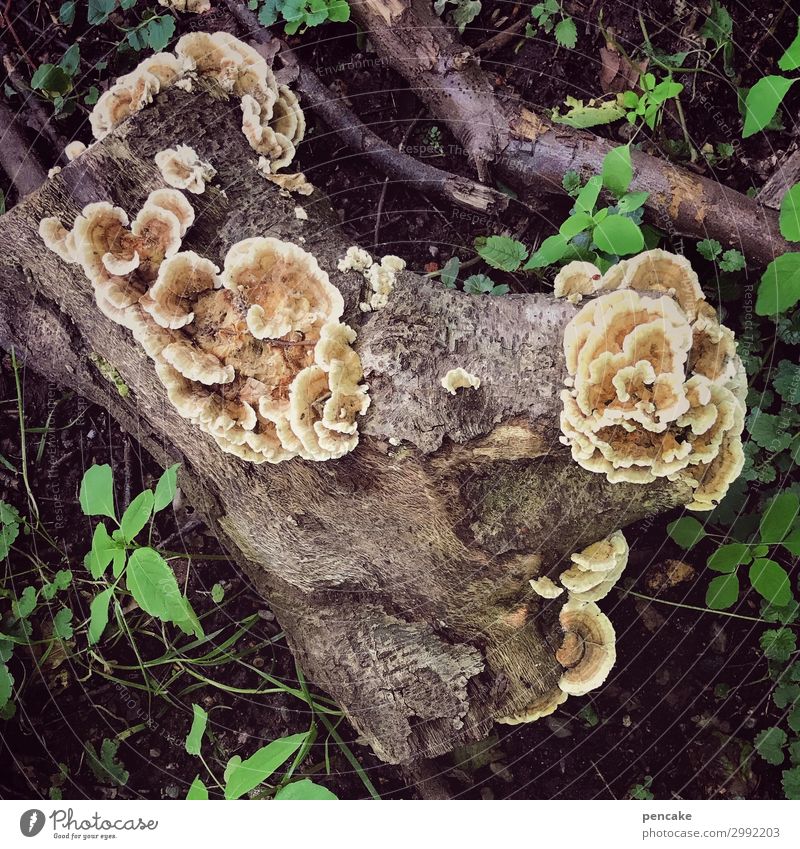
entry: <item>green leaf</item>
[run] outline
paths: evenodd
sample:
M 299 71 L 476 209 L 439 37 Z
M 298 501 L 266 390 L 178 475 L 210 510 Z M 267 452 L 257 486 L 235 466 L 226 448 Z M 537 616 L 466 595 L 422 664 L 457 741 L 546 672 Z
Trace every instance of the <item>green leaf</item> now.
M 114 519 L 113 472 L 108 464 L 91 466 L 84 474 L 80 488 L 79 501 L 83 513 L 88 516 L 102 515 Z
M 778 364 L 772 384 L 775 389 L 785 402 L 792 406 L 796 406 L 800 404 L 800 365 L 793 363 L 789 360 L 783 359 Z
M 249 758 L 233 766 L 226 778 L 225 799 L 238 799 L 245 795 L 267 779 L 295 753 L 306 739 L 308 732 L 277 739 L 262 748 Z
M 574 197 L 580 191 L 581 185 L 581 179 L 579 173 L 568 169 L 565 173 L 562 179 L 562 187 L 569 195 Z
M 559 232 L 567 241 L 592 226 L 594 222 L 593 217 L 587 213 L 579 211 L 568 217 L 559 228 Z
M 223 586 L 219 583 L 215 583 L 212 588 L 211 593 L 211 597 L 214 602 L 218 604 L 223 600 L 225 593 Z
M 792 443 L 792 435 L 786 432 L 787 423 L 782 416 L 762 412 L 758 408 L 751 410 L 746 419 L 747 429 L 756 445 L 774 453 L 785 450 Z
M 71 26 L 74 21 L 75 15 L 76 0 L 69 0 L 63 3 L 60 8 L 58 13 L 59 21 L 67 26 Z
M 602 176 L 596 175 L 589 179 L 578 195 L 574 205 L 576 210 L 590 214 L 592 214 L 596 205 L 602 186 Z
M 757 735 L 754 742 L 756 750 L 761 757 L 769 763 L 773 765 L 780 765 L 784 759 L 783 747 L 787 744 L 787 735 L 781 728 L 775 727 L 765 729 Z
M 795 683 L 782 683 L 777 685 L 772 695 L 773 701 L 778 708 L 783 709 L 794 705 L 800 697 L 800 685 Z
M 164 15 L 158 17 L 152 18 L 148 23 L 145 29 L 145 37 L 150 48 L 155 52 L 159 52 L 163 51 L 174 34 L 175 30 L 175 19 L 170 15 Z
M 152 490 L 145 490 L 133 499 L 123 515 L 120 528 L 123 537 L 128 544 L 133 541 L 138 534 L 145 526 L 150 518 L 153 509 L 154 497 Z
M 69 76 L 73 76 L 78 69 L 80 62 L 80 48 L 78 44 L 74 43 L 66 51 L 59 64 L 62 70 Z
M 722 270 L 728 272 L 735 272 L 744 269 L 746 264 L 744 256 L 741 252 L 735 249 L 731 249 L 724 252 L 718 264 Z
M 108 535 L 105 525 L 101 521 L 95 528 L 92 540 L 91 550 L 86 558 L 86 565 L 95 580 L 100 578 L 116 553 L 120 550 L 120 545 Z
M 720 4 L 718 0 L 713 0 L 710 13 L 699 32 L 700 36 L 704 38 L 709 38 L 713 40 L 718 48 L 731 40 L 733 31 L 733 21 L 730 14 L 725 7 Z
M 523 243 L 506 236 L 489 236 L 483 244 L 477 247 L 477 252 L 485 262 L 494 268 L 510 272 L 517 271 L 529 252 Z
M 798 33 L 792 42 L 778 61 L 779 69 L 785 72 L 789 72 L 800 68 L 800 18 L 798 18 Z
M 705 239 L 698 242 L 696 247 L 702 257 L 709 261 L 714 261 L 722 252 L 722 246 L 720 242 L 714 239 Z
M 121 576 L 125 567 L 127 558 L 127 550 L 121 549 L 114 553 L 112 564 L 112 574 L 115 579 Z
M 19 535 L 20 525 L 16 522 L 0 523 L 0 561 L 6 558 L 11 547 Z
M 31 88 L 42 91 L 51 96 L 62 95 L 66 94 L 72 89 L 72 81 L 70 76 L 64 69 L 59 66 L 51 64 L 44 64 L 39 67 L 33 75 L 31 79 Z
M 568 108 L 564 114 L 560 113 L 558 109 L 553 109 L 550 117 L 553 122 L 562 124 L 579 129 L 584 129 L 612 123 L 624 117 L 625 109 L 615 100 L 607 101 L 595 106 L 585 106 L 583 101 L 568 96 L 564 102 Z
M 782 542 L 782 546 L 788 550 L 792 554 L 796 557 L 800 556 L 800 528 L 791 534 Z
M 195 778 L 190 787 L 186 797 L 187 800 L 198 800 L 207 801 L 209 797 L 208 791 L 198 774 Z
M 796 242 L 800 241 L 800 183 L 795 183 L 783 196 L 780 207 L 779 222 L 780 232 L 787 240 Z
M 148 614 L 167 622 L 173 622 L 181 627 L 191 615 L 191 609 L 182 595 L 174 574 L 165 560 L 153 548 L 139 548 L 129 556 L 126 577 L 127 586 L 139 606 Z
M 782 771 L 782 786 L 786 800 L 796 800 L 800 799 L 800 765 L 795 767 Z
M 558 44 L 569 49 L 574 49 L 577 42 L 577 28 L 574 20 L 570 17 L 565 17 L 555 26 L 554 33 L 555 38 Z
M 788 725 L 795 734 L 800 733 L 800 706 L 795 706 L 790 713 L 787 720 Z
M 617 205 L 619 212 L 624 214 L 633 212 L 639 209 L 645 203 L 649 196 L 649 192 L 642 191 L 640 192 L 630 192 L 621 197 Z
M 787 662 L 796 648 L 796 636 L 793 631 L 787 628 L 781 628 L 765 631 L 761 636 L 759 641 L 762 649 L 765 655 L 768 659 L 780 662 Z
M 324 786 L 317 784 L 309 779 L 302 779 L 291 783 L 280 789 L 276 794 L 274 798 L 277 800 L 336 800 L 339 798 Z
M 796 79 L 790 79 L 777 75 L 769 75 L 759 79 L 749 91 L 745 100 L 745 117 L 743 133 L 743 138 L 747 138 L 762 130 L 770 123 L 787 93 Z
M 11 697 L 13 692 L 14 679 L 5 662 L 0 662 L 0 709 L 5 708 Z
M 193 721 L 185 742 L 185 749 L 188 754 L 196 756 L 200 755 L 202 743 L 202 739 L 206 729 L 208 717 L 207 712 L 199 705 L 193 703 Z
M 58 638 L 64 640 L 72 639 L 73 634 L 73 628 L 71 622 L 73 617 L 73 613 L 71 609 L 64 607 L 57 612 L 53 620 L 53 635 Z
M 619 198 L 626 193 L 633 177 L 633 172 L 630 149 L 628 144 L 615 148 L 608 152 L 604 157 L 602 165 L 602 184 Z
M 177 489 L 177 473 L 180 463 L 176 463 L 164 471 L 159 480 L 156 486 L 153 508 L 154 513 L 158 512 L 170 505 L 174 499 Z
M 37 593 L 33 586 L 26 586 L 18 600 L 12 602 L 12 612 L 15 617 L 19 619 L 26 619 L 32 614 L 36 607 L 37 603 Z
M 684 516 L 674 521 L 667 526 L 667 531 L 670 537 L 679 545 L 686 550 L 690 549 L 706 536 L 706 532 L 698 520 L 689 516 Z
M 763 514 L 760 525 L 760 540 L 769 545 L 780 543 L 787 535 L 791 529 L 800 511 L 800 500 L 794 492 L 785 492 L 777 495 L 770 501 Z
M 545 239 L 540 246 L 538 250 L 533 253 L 528 261 L 523 268 L 523 270 L 532 270 L 545 267 L 554 264 L 566 256 L 569 252 L 573 250 L 566 239 L 560 234 L 556 234 Z
M 265 27 L 271 26 L 277 21 L 279 13 L 277 6 L 278 6 L 278 0 L 266 0 L 259 10 L 258 17 L 259 22 Z
M 761 558 L 754 561 L 749 570 L 749 578 L 754 589 L 765 599 L 770 603 L 777 606 L 788 605 L 793 599 L 789 577 L 784 568 L 774 561 L 766 558 Z
M 731 543 L 722 546 L 709 557 L 707 563 L 707 567 L 715 571 L 725 573 L 734 571 L 739 564 L 749 562 L 751 558 L 749 546 L 743 543 Z
M 109 617 L 109 604 L 114 592 L 113 586 L 101 592 L 94 598 L 90 604 L 90 617 L 88 631 L 88 643 L 92 645 L 96 644 L 100 639 L 107 625 Z
M 721 575 L 711 580 L 707 589 L 705 598 L 706 604 L 710 609 L 717 610 L 723 610 L 728 608 L 735 604 L 739 596 L 740 587 L 738 578 L 735 572 Z
M 454 288 L 459 272 L 461 263 L 457 256 L 452 256 L 445 264 L 442 268 L 439 275 L 441 283 L 447 288 Z
M 610 214 L 605 220 L 596 226 L 593 232 L 593 238 L 596 245 L 602 250 L 608 253 L 620 256 L 640 252 L 644 245 L 644 238 L 640 228 L 630 218 L 620 215 Z
M 114 11 L 116 0 L 88 0 L 87 20 L 90 25 L 99 25 L 105 23 L 111 13 Z
M 52 581 L 43 585 L 41 592 L 42 597 L 46 600 L 52 600 L 55 596 L 57 592 L 65 590 L 70 584 L 73 576 L 71 570 L 59 570 L 54 576 Z
M 488 294 L 492 292 L 495 287 L 494 281 L 486 275 L 482 274 L 475 274 L 466 278 L 463 284 L 464 292 L 471 294 Z
M 89 742 L 85 744 L 89 765 L 98 780 L 105 783 L 109 782 L 123 787 L 128 782 L 129 774 L 120 761 L 116 758 L 120 743 L 119 740 L 104 739 L 101 745 L 100 757 L 98 757 L 94 748 Z
M 347 22 L 350 18 L 350 8 L 349 3 L 344 0 L 328 0 L 327 5 L 328 19 L 333 22 Z

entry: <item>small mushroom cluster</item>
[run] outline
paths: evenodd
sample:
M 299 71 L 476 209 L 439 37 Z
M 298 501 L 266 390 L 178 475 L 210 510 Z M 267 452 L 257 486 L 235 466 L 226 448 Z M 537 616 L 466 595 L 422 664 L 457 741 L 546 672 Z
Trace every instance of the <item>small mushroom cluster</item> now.
M 291 242 L 265 237 L 243 239 L 228 250 L 222 272 L 214 263 L 192 251 L 180 251 L 182 238 L 194 220 L 194 210 L 183 194 L 171 188 L 153 191 L 130 226 L 126 211 L 105 202 L 88 204 L 68 232 L 56 218 L 43 219 L 39 231 L 46 245 L 67 262 L 79 263 L 93 287 L 98 306 L 105 315 L 130 330 L 153 362 L 170 401 L 181 414 L 213 437 L 222 449 L 253 463 L 275 463 L 295 457 L 313 460 L 337 459 L 353 449 L 358 441 L 357 416 L 364 414 L 370 402 L 359 357 L 352 347 L 356 332 L 340 321 L 344 308 L 343 297 L 313 256 Z
M 256 170 L 285 190 L 309 195 L 313 189 L 301 173 L 277 174 L 294 160 L 297 146 L 305 134 L 305 117 L 296 96 L 287 86 L 278 84 L 270 66 L 263 56 L 250 46 L 226 32 L 194 32 L 183 36 L 176 44 L 175 53 L 161 52 L 146 59 L 130 73 L 119 78 L 97 101 L 89 118 L 94 137 L 100 140 L 126 119 L 151 103 L 158 93 L 174 86 L 192 90 L 194 80 L 201 78 L 212 81 L 228 95 L 240 98 L 242 111 L 242 130 L 252 148 L 259 156 Z
M 397 274 L 405 268 L 405 261 L 400 257 L 393 255 L 386 255 L 376 262 L 366 250 L 356 246 L 352 246 L 347 249 L 344 257 L 338 262 L 338 270 L 343 271 L 354 271 L 360 273 L 364 278 L 369 290 L 359 307 L 362 312 L 376 311 L 385 307 L 394 288 Z
M 744 458 L 741 439 L 745 412 L 746 378 L 732 332 L 718 322 L 715 310 L 705 300 L 695 272 L 686 258 L 655 249 L 617 264 L 602 276 L 597 268 L 585 262 L 570 263 L 561 270 L 556 280 L 556 293 L 577 302 L 585 295 L 595 295 L 566 326 L 564 341 L 568 388 L 562 392 L 561 441 L 571 447 L 573 459 L 585 469 L 605 474 L 610 482 L 648 483 L 662 477 L 687 483 L 694 490 L 689 509 L 710 510 L 717 504 L 742 469 Z
M 554 712 L 570 696 L 581 696 L 602 685 L 616 661 L 615 633 L 612 624 L 596 603 L 608 594 L 626 568 L 629 551 L 627 541 L 621 531 L 616 531 L 605 538 L 571 555 L 571 566 L 560 574 L 560 588 L 550 577 L 544 576 L 531 580 L 530 585 L 536 594 L 548 600 L 558 598 L 567 588 L 569 597 L 559 611 L 559 623 L 563 633 L 562 641 L 554 656 L 563 669 L 557 688 L 539 698 L 519 714 L 499 719 L 500 723 L 515 724 L 534 721 Z

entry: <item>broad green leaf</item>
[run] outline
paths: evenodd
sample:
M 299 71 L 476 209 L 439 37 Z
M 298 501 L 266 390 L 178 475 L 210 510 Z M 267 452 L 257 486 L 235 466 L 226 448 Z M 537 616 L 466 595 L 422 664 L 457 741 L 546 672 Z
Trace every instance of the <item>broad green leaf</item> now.
M 66 51 L 59 64 L 63 71 L 70 76 L 74 75 L 78 68 L 80 63 L 80 48 L 78 44 L 74 43 Z
M 770 545 L 780 543 L 787 535 L 795 522 L 800 511 L 800 500 L 794 492 L 785 492 L 777 495 L 768 504 L 763 514 L 760 525 L 760 538 L 762 542 Z
M 644 245 L 644 238 L 639 226 L 629 218 L 621 215 L 609 214 L 606 219 L 596 226 L 593 232 L 593 238 L 596 245 L 602 250 L 608 253 L 620 256 L 640 252 Z
M 754 561 L 749 570 L 749 578 L 754 589 L 765 599 L 770 603 L 777 606 L 788 605 L 793 599 L 789 577 L 784 568 L 774 561 L 766 558 L 761 558 Z
M 618 197 L 625 194 L 633 178 L 633 172 L 630 149 L 628 144 L 615 148 L 608 152 L 604 157 L 602 165 L 602 185 Z
M 706 536 L 706 532 L 698 520 L 689 516 L 684 516 L 674 521 L 667 526 L 667 531 L 670 537 L 679 545 L 686 550 L 690 549 Z
M 796 79 L 790 79 L 777 75 L 768 75 L 758 80 L 749 91 L 745 100 L 745 117 L 743 133 L 743 138 L 747 138 L 764 129 L 770 122 L 775 115 L 782 101 Z
M 174 574 L 165 560 L 153 548 L 140 548 L 133 552 L 128 559 L 126 578 L 128 588 L 136 601 L 145 612 L 164 621 L 180 621 L 186 618 L 186 607 Z
M 602 186 L 602 177 L 597 174 L 588 180 L 586 184 L 579 193 L 575 201 L 575 209 L 579 211 L 591 214 L 595 208 Z
M 483 244 L 477 247 L 477 252 L 491 267 L 509 272 L 516 271 L 528 255 L 528 251 L 524 244 L 507 236 L 489 236 Z
M 91 466 L 85 473 L 80 486 L 79 501 L 83 513 L 88 516 L 102 515 L 114 519 L 113 472 L 108 464 Z
M 800 183 L 796 183 L 785 193 L 781 201 L 779 223 L 781 233 L 787 240 L 796 242 L 800 241 Z
M 439 275 L 441 283 L 448 288 L 454 288 L 460 268 L 460 259 L 456 256 L 452 256 L 445 264 L 442 268 Z
M 127 550 L 121 549 L 114 553 L 112 564 L 112 574 L 115 579 L 121 576 L 125 567 L 127 558 Z
M 740 587 L 738 578 L 735 572 L 719 575 L 710 581 L 706 593 L 706 605 L 713 610 L 723 610 L 728 608 L 735 604 L 739 596 Z
M 70 76 L 64 69 L 59 66 L 51 64 L 44 64 L 39 67 L 33 75 L 31 79 L 31 88 L 42 91 L 52 96 L 68 94 L 72 87 L 72 80 Z
M 761 636 L 759 640 L 760 645 L 765 655 L 768 659 L 780 662 L 787 662 L 796 649 L 796 636 L 794 632 L 788 628 L 784 627 L 782 628 L 765 631 Z
M 551 114 L 551 118 L 554 122 L 580 129 L 584 129 L 616 122 L 625 116 L 625 109 L 616 100 L 608 101 L 595 105 L 586 106 L 582 101 L 568 96 L 565 101 L 568 109 L 564 114 L 560 114 L 558 109 L 554 109 Z
M 198 774 L 192 783 L 186 797 L 187 800 L 198 800 L 207 801 L 209 797 L 208 791 Z
M 764 316 L 770 316 L 787 311 L 795 305 L 800 299 L 800 253 L 785 253 L 778 257 L 770 263 L 761 278 L 755 308 L 756 315 Z
M 800 557 L 800 528 L 790 534 L 787 538 L 782 541 L 782 546 L 787 549 L 790 553 L 796 557 Z
M 153 510 L 154 496 L 152 491 L 148 489 L 136 496 L 125 511 L 121 520 L 120 527 L 123 538 L 129 543 L 133 541 L 138 534 L 145 526 L 149 520 Z
M 160 52 L 164 50 L 175 31 L 175 19 L 170 15 L 163 15 L 151 19 L 148 23 L 145 29 L 145 36 L 148 46 L 155 52 Z
M 111 587 L 101 592 L 94 598 L 90 604 L 90 617 L 88 631 L 88 643 L 91 645 L 96 644 L 100 639 L 107 625 L 109 617 L 109 604 L 114 592 L 114 588 Z
M 591 227 L 594 222 L 592 216 L 583 212 L 578 212 L 568 217 L 564 222 L 559 229 L 559 234 L 568 240 L 572 238 L 579 233 Z
M 71 622 L 73 617 L 73 613 L 71 609 L 64 607 L 57 612 L 53 620 L 53 635 L 58 638 L 64 640 L 68 640 L 72 638 L 73 634 L 73 628 Z
M 620 213 L 630 213 L 635 211 L 641 207 L 646 201 L 649 196 L 649 192 L 643 191 L 638 192 L 630 192 L 621 197 L 617 205 Z
M 0 709 L 4 708 L 10 699 L 13 691 L 14 679 L 5 662 L 0 663 Z
M 68 587 L 72 581 L 73 576 L 71 570 L 59 570 L 54 576 L 52 581 L 44 584 L 41 590 L 42 597 L 46 600 L 52 600 L 59 591 L 62 591 Z
M 0 561 L 6 558 L 11 547 L 18 537 L 20 528 L 19 524 L 14 522 L 0 524 Z
M 349 3 L 344 0 L 327 0 L 327 7 L 328 19 L 333 22 L 347 22 L 350 18 L 350 8 Z
M 577 28 L 574 20 L 570 17 L 565 17 L 554 27 L 554 35 L 558 44 L 569 49 L 573 49 L 576 45 L 577 41 Z
M 531 270 L 546 267 L 555 263 L 563 258 L 573 250 L 566 239 L 560 234 L 556 234 L 545 239 L 537 250 L 533 253 L 528 261 L 523 268 L 523 270 Z
M 114 11 L 116 0 L 88 0 L 88 4 L 87 19 L 89 24 L 94 25 L 98 25 L 106 22 L 110 14 Z
M 185 749 L 188 754 L 197 756 L 201 753 L 202 740 L 207 725 L 208 715 L 206 711 L 199 705 L 192 703 L 193 718 L 191 727 L 185 742 Z
M 789 72 L 800 68 L 800 18 L 798 18 L 798 33 L 792 42 L 778 61 L 779 69 L 785 72 Z
M 37 592 L 33 586 L 26 586 L 20 597 L 16 601 L 12 602 L 12 612 L 15 617 L 19 619 L 26 619 L 32 614 L 36 607 L 37 603 Z
M 800 766 L 795 766 L 782 772 L 782 786 L 786 800 L 796 800 L 800 799 Z
M 69 27 L 74 22 L 75 14 L 75 9 L 77 0 L 67 0 L 67 2 L 62 3 L 58 13 L 59 21 Z
M 754 743 L 756 750 L 762 758 L 772 765 L 780 765 L 784 759 L 783 749 L 787 741 L 787 735 L 781 728 L 775 727 L 771 727 L 760 732 L 756 737 Z
M 291 757 L 303 743 L 307 736 L 307 732 L 275 740 L 262 748 L 249 758 L 234 766 L 230 771 L 226 779 L 225 794 L 225 799 L 238 799 L 245 795 L 267 779 Z
M 715 571 L 725 573 L 734 571 L 739 564 L 749 562 L 751 558 L 749 546 L 743 543 L 731 543 L 722 546 L 709 557 L 707 563 L 707 567 Z
M 301 780 L 290 783 L 277 792 L 274 798 L 277 800 L 336 800 L 339 798 L 324 786 L 317 784 L 309 779 L 301 779 Z
M 100 578 L 116 553 L 120 551 L 120 545 L 109 536 L 104 524 L 100 522 L 95 528 L 92 540 L 92 547 L 86 558 L 86 565 L 94 579 Z
M 211 593 L 211 597 L 214 602 L 218 604 L 224 599 L 225 592 L 224 588 L 221 583 L 215 583 L 212 588 Z
M 153 512 L 158 512 L 170 505 L 174 499 L 177 488 L 177 471 L 180 465 L 176 463 L 164 471 L 159 480 L 156 486 L 154 499 Z
M 784 401 L 793 406 L 800 405 L 800 364 L 796 364 L 783 358 L 778 364 L 772 383 L 774 388 Z

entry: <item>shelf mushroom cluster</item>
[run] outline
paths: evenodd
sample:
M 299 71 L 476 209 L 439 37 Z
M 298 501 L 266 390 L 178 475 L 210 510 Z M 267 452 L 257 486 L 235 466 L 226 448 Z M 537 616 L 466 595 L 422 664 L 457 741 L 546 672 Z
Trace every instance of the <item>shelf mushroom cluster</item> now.
M 557 599 L 566 589 L 568 596 L 559 613 L 559 623 L 562 630 L 562 641 L 554 656 L 563 669 L 557 687 L 530 704 L 520 713 L 499 719 L 500 723 L 513 724 L 531 722 L 551 714 L 571 695 L 581 696 L 602 685 L 616 661 L 616 636 L 612 624 L 596 603 L 607 596 L 622 574 L 628 563 L 629 548 L 622 531 L 616 531 L 608 536 L 571 555 L 571 565 L 559 575 L 560 586 L 548 576 L 542 576 L 529 582 L 536 595 L 549 600 Z
M 173 53 L 161 52 L 147 58 L 130 73 L 120 77 L 97 101 L 90 116 L 93 135 L 99 141 L 126 119 L 151 103 L 158 93 L 172 87 L 191 90 L 198 77 L 212 81 L 228 95 L 240 98 L 242 113 L 242 130 L 252 148 L 259 156 L 256 168 L 264 176 L 285 190 L 309 195 L 313 189 L 302 173 L 280 174 L 294 159 L 297 146 L 304 136 L 306 127 L 305 117 L 296 95 L 285 85 L 279 85 L 268 62 L 253 48 L 226 32 L 192 32 L 180 38 Z
M 370 402 L 359 357 L 352 347 L 356 332 L 341 322 L 344 300 L 314 256 L 293 243 L 266 237 L 244 239 L 230 247 L 222 269 L 193 251 L 180 251 L 182 238 L 194 220 L 194 210 L 183 194 L 173 188 L 153 191 L 131 225 L 125 211 L 106 202 L 88 204 L 68 231 L 57 218 L 44 218 L 39 227 L 45 244 L 67 262 L 80 264 L 93 287 L 98 306 L 105 315 L 130 330 L 153 362 L 170 401 L 181 414 L 210 435 L 223 450 L 255 463 L 275 463 L 295 457 L 313 460 L 337 459 L 353 449 L 358 441 L 357 417 L 364 414 Z
M 561 441 L 571 447 L 573 459 L 585 469 L 604 474 L 610 482 L 649 483 L 661 477 L 684 482 L 694 489 L 689 509 L 712 510 L 741 471 L 744 460 L 741 437 L 745 413 L 746 378 L 732 332 L 719 323 L 715 310 L 705 301 L 697 276 L 686 258 L 655 249 L 614 265 L 603 275 L 590 263 L 576 262 L 563 267 L 555 281 L 555 294 L 577 302 L 587 295 L 594 296 L 567 325 L 564 338 L 568 388 L 562 392 Z

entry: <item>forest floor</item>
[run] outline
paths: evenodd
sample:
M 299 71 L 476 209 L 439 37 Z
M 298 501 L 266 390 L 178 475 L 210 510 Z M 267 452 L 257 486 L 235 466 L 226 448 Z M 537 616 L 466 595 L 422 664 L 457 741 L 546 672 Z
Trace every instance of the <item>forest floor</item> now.
M 436 761 L 433 767 L 455 796 L 471 798 L 781 798 L 781 771 L 753 754 L 755 737 L 779 719 L 760 638 L 766 626 L 758 600 L 745 595 L 733 612 L 707 610 L 705 558 L 714 548 L 710 538 L 686 552 L 668 538 L 670 514 L 625 531 L 632 548 L 630 567 L 604 609 L 616 626 L 618 661 L 605 686 L 533 725 L 498 726 L 489 740 Z M 245 756 L 272 739 L 307 730 L 314 716 L 276 618 L 180 495 L 156 523 L 153 543 L 181 554 L 170 561 L 213 641 L 186 653 L 186 641 L 151 624 L 90 650 L 76 638 L 48 643 L 47 606 L 31 618 L 38 641 L 27 654 L 15 654 L 16 714 L 0 723 L 0 798 L 183 798 L 194 776 L 209 774 L 183 747 L 195 702 L 209 712 L 213 754 L 206 757 L 218 777 L 232 754 Z M 30 517 L 35 502 L 43 530 L 21 535 L 0 571 L 0 604 L 67 563 L 75 576 L 82 573 L 94 526 L 80 511 L 77 496 L 82 474 L 93 462 L 112 465 L 121 502 L 154 483 L 161 470 L 105 413 L 43 380 L 5 355 L 0 363 L 0 498 Z M 636 138 L 645 150 L 683 164 L 742 191 L 760 188 L 785 151 L 793 149 L 800 88 L 785 100 L 784 128 L 743 141 L 737 88 L 768 74 L 794 34 L 795 16 L 783 2 L 727 3 L 733 22 L 733 48 L 727 60 L 720 51 L 700 72 L 675 74 L 685 87 L 681 115 L 670 106 L 659 129 Z M 543 112 L 562 107 L 566 98 L 601 98 L 612 85 L 601 51 L 612 36 L 628 57 L 645 58 L 645 32 L 660 55 L 689 52 L 688 64 L 703 60 L 701 31 L 712 3 L 651 0 L 636 4 L 599 0 L 563 4 L 577 23 L 577 47 L 566 50 L 547 32 L 514 38 L 482 64 L 521 98 Z M 377 173 L 307 113 L 312 128 L 298 154 L 306 175 L 328 193 L 354 243 L 404 257 L 415 272 L 435 272 L 452 256 L 475 262 L 474 238 L 502 232 L 498 221 L 453 209 L 437 209 L 429 200 Z M 306 62 L 379 136 L 446 171 L 472 173 L 459 145 L 349 24 L 324 24 L 290 40 Z M 27 80 L 40 62 L 55 61 L 76 38 L 81 43 L 81 93 L 130 69 L 137 55 L 115 50 L 127 12 L 86 34 L 84 18 L 69 26 L 54 26 L 45 2 L 25 4 L 13 24 L 18 43 L 3 33 L 3 45 Z M 415 773 L 380 763 L 340 716 L 323 723 L 302 769 L 343 798 L 415 798 Z M 474 48 L 529 13 L 529 6 L 488 0 L 462 36 Z M 691 244 L 665 242 L 665 246 L 688 253 L 702 270 L 710 299 L 727 301 L 731 287 L 750 285 L 747 268 L 735 279 L 700 258 Z M 188 29 L 238 29 L 222 7 L 202 16 L 179 15 L 176 37 Z M 77 99 L 74 110 L 54 123 L 62 137 L 89 141 L 86 104 Z M 548 234 L 540 218 L 505 223 L 516 237 L 533 244 Z M 66 591 L 76 624 L 88 616 L 88 597 L 76 578 Z M 494 280 L 522 292 L 531 284 L 524 276 L 491 271 Z M 628 140 L 632 128 L 625 121 L 595 130 L 622 143 Z M 36 143 L 47 167 L 57 161 L 52 148 Z M 104 740 L 119 748 L 102 769 Z M 736 330 L 738 309 L 733 305 L 727 323 Z M 12 186 L 3 183 L 9 206 L 15 200 Z M 568 206 L 551 213 L 556 227 Z

